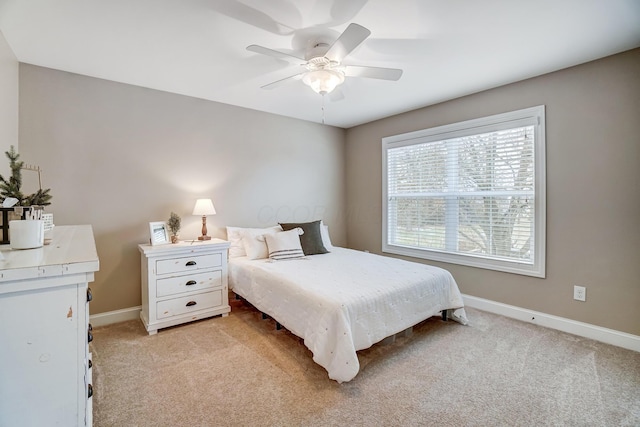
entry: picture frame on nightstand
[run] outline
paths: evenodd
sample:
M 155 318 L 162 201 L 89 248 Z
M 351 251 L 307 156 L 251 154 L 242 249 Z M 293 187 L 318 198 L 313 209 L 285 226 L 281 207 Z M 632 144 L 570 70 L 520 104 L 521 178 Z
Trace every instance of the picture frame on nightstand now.
M 151 245 L 159 245 L 166 244 L 170 243 L 170 239 L 166 222 L 149 222 L 150 236 L 150 241 Z

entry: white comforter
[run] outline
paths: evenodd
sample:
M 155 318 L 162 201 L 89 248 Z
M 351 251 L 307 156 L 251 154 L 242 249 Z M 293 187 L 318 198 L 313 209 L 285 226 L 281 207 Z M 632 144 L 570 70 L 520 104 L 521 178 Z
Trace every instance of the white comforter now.
M 461 295 L 454 279 L 448 271 L 435 267 L 343 248 L 334 247 L 331 253 L 311 256 L 302 259 L 286 261 L 250 260 L 245 257 L 231 258 L 229 264 L 229 281 L 231 289 L 263 312 L 268 314 L 294 334 L 304 339 L 304 343 L 313 352 L 313 360 L 327 370 L 330 378 L 342 382 L 352 380 L 360 370 L 356 351 L 367 348 L 387 337 L 404 330 L 449 308 L 452 319 L 467 324 Z

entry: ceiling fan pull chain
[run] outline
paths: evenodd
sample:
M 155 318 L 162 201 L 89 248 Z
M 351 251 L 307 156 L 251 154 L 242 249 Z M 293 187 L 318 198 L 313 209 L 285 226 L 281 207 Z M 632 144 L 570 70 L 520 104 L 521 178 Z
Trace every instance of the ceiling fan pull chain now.
M 322 98 L 322 104 L 321 108 L 322 116 L 322 123 L 324 126 L 325 122 L 325 96 L 323 93 Z

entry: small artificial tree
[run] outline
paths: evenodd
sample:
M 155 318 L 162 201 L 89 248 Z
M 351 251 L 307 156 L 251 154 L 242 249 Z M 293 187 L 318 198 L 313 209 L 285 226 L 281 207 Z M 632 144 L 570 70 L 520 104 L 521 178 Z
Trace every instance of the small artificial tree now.
M 26 196 L 21 192 L 22 180 L 22 170 L 24 166 L 24 162 L 18 160 L 20 155 L 15 151 L 13 144 L 5 153 L 10 162 L 10 166 L 12 174 L 7 181 L 1 174 L 0 177 L 0 195 L 3 200 L 7 198 L 13 198 L 18 199 L 17 206 L 46 206 L 51 204 L 50 200 L 52 197 L 49 193 L 50 189 L 44 189 L 40 188 L 36 193 Z
M 19 154 L 15 152 L 14 146 L 12 145 L 9 151 L 5 152 L 10 161 L 11 176 L 8 181 L 0 174 L 0 195 L 2 196 L 3 200 L 10 197 L 18 200 L 18 205 L 21 205 L 24 196 L 20 189 L 22 185 L 22 176 L 21 172 L 24 162 L 18 160 Z
M 167 225 L 171 233 L 171 239 L 172 243 L 176 243 L 178 240 L 177 236 L 179 231 L 181 227 L 181 218 L 175 212 L 171 212 L 169 220 L 167 221 Z

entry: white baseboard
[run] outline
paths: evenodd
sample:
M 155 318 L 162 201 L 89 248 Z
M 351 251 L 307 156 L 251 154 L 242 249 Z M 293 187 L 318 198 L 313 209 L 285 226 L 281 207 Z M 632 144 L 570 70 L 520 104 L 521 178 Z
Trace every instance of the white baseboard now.
M 501 303 L 485 299 L 467 295 L 463 295 L 465 306 L 497 314 L 561 331 L 613 345 L 635 351 L 640 352 L 640 336 L 626 333 L 548 314 Z
M 117 323 L 130 320 L 139 319 L 140 314 L 141 310 L 141 306 L 134 307 L 96 314 L 94 315 L 90 315 L 90 321 L 93 326 L 102 326 L 110 324 Z

